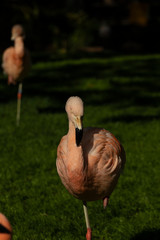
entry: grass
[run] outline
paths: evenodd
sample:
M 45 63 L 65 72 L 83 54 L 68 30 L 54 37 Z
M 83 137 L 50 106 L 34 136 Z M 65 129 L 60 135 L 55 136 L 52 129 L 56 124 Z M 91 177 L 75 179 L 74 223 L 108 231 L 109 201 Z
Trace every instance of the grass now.
M 111 197 L 109 205 L 104 212 L 101 201 L 87 203 L 93 234 L 93 240 L 146 240 L 150 239 L 158 240 L 160 233 L 160 193 L 159 189 L 160 175 L 160 165 L 159 161 L 160 151 L 159 137 L 160 133 L 160 55 L 154 55 L 141 56 L 125 56 L 105 58 L 89 58 L 36 61 L 33 60 L 33 66 L 29 76 L 24 83 L 20 127 L 16 128 L 16 102 L 17 86 L 7 86 L 5 76 L 0 75 L 0 117 L 1 121 L 0 136 L 0 211 L 6 215 L 12 224 L 14 233 L 14 240 L 52 240 L 73 240 L 85 239 L 86 227 L 81 202 L 70 195 L 62 185 L 56 171 L 56 150 L 62 136 L 67 132 L 68 124 L 64 106 L 68 97 L 72 95 L 79 95 L 85 102 L 85 112 L 84 125 L 104 127 L 110 131 L 121 141 L 126 151 L 127 161 L 124 173 L 119 180 L 118 184 Z

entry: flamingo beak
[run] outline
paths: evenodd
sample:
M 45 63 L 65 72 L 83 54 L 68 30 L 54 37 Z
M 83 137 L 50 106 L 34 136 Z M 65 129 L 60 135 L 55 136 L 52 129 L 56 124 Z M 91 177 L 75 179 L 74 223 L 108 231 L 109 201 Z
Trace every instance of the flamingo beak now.
M 12 34 L 11 39 L 13 42 L 17 36 L 14 34 Z
M 1 224 L 0 225 L 0 233 L 8 234 L 11 234 L 11 231 L 6 228 L 6 227 Z M 3 235 L 4 234 L 2 234 L 2 235 Z
M 76 122 L 76 126 L 75 130 L 76 134 L 76 145 L 79 146 L 81 142 L 83 134 L 83 130 L 81 117 L 77 117 Z

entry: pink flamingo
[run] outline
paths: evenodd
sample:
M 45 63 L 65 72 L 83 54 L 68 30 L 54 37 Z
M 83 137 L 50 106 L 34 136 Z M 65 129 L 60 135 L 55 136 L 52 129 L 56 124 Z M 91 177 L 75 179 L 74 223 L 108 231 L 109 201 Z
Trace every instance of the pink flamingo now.
M 4 214 L 0 213 L 0 240 L 11 240 L 12 238 L 12 228 L 9 221 Z
M 83 129 L 82 125 L 83 111 L 83 101 L 78 97 L 70 97 L 66 103 L 65 108 L 68 116 L 69 124 L 69 130 L 67 135 L 63 136 L 57 149 L 57 161 L 56 159 L 57 170 L 62 182 L 68 191 L 75 197 L 83 201 L 84 214 L 85 216 L 87 230 L 86 239 L 91 240 L 92 236 L 87 207 L 87 201 L 93 201 L 102 199 L 104 208 L 107 206 L 109 198 L 116 185 L 126 160 L 125 156 L 125 152 L 119 141 L 107 130 L 100 128 L 93 128 L 91 127 Z
M 19 125 L 20 115 L 20 110 L 22 91 L 22 80 L 25 78 L 29 71 L 31 63 L 29 51 L 25 48 L 24 43 L 25 34 L 22 26 L 17 24 L 12 27 L 11 34 L 12 34 L 11 38 L 14 42 L 14 46 L 12 47 L 7 48 L 4 52 L 2 58 L 2 67 L 5 74 L 8 75 L 8 85 L 13 84 L 15 85 L 18 81 L 19 85 L 18 87 L 17 102 L 17 125 Z

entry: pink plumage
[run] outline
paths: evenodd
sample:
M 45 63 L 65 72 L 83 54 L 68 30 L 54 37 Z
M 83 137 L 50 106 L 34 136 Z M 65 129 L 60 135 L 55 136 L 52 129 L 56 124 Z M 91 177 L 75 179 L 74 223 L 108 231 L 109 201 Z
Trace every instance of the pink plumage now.
M 72 97 L 68 99 L 66 106 L 66 111 L 68 115 L 69 123 L 69 130 L 67 135 L 63 136 L 58 147 L 57 152 L 57 170 L 62 182 L 68 191 L 75 197 L 83 201 L 86 210 L 86 201 L 93 201 L 102 199 L 105 208 L 108 202 L 108 199 L 115 187 L 126 161 L 124 148 L 112 133 L 104 129 L 91 127 L 83 129 L 82 125 L 83 109 L 83 104 L 82 100 L 78 97 Z M 91 240 L 91 231 L 90 226 L 87 222 L 89 222 L 89 219 L 86 219 L 87 230 L 87 240 Z M 83 131 L 83 137 L 82 134 L 82 129 Z
M 20 25 L 14 25 L 11 32 L 12 33 L 11 40 L 15 41 L 14 42 L 14 46 L 12 47 L 7 48 L 4 52 L 2 58 L 2 67 L 4 72 L 8 77 L 8 84 L 15 84 L 18 82 L 22 81 L 27 74 L 28 74 L 31 64 L 30 56 L 29 51 L 25 48 L 24 43 L 24 39 L 25 35 L 24 34 L 24 30 L 22 26 Z

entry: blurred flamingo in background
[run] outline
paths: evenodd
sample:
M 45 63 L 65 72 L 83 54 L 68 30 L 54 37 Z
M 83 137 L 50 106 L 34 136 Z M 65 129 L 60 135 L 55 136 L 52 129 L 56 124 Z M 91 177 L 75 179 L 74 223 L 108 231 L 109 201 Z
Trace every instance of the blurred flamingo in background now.
M 22 97 L 22 81 L 27 75 L 30 69 L 31 63 L 29 51 L 25 48 L 24 43 L 25 34 L 24 31 L 23 27 L 21 25 L 17 24 L 12 27 L 11 34 L 11 40 L 15 41 L 14 42 L 14 46 L 12 47 L 7 48 L 4 52 L 2 58 L 2 66 L 4 73 L 4 74 L 8 75 L 8 85 L 13 84 L 15 85 L 17 83 L 19 84 L 18 88 L 17 101 L 17 125 L 19 125 L 20 117 L 21 95 Z
M 89 220 L 86 201 L 93 201 L 102 199 L 104 208 L 107 206 L 109 198 L 116 185 L 126 161 L 124 149 L 118 140 L 108 131 L 104 129 L 91 127 L 83 129 L 82 125 L 83 109 L 83 101 L 78 97 L 70 97 L 66 103 L 65 108 L 68 116 L 69 124 L 69 130 L 67 135 L 63 136 L 57 149 L 57 161 L 56 159 L 57 170 L 62 182 L 68 191 L 75 197 L 83 201 L 84 214 L 85 216 L 87 230 L 86 239 L 91 240 L 92 236 Z
M 9 221 L 4 214 L 0 213 L 0 240 L 11 240 L 12 238 L 12 228 Z

